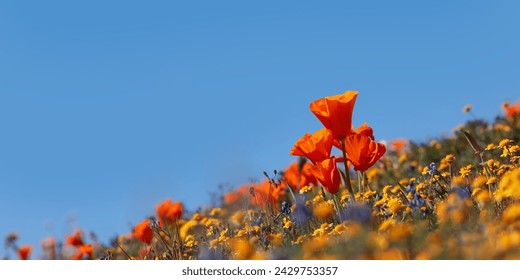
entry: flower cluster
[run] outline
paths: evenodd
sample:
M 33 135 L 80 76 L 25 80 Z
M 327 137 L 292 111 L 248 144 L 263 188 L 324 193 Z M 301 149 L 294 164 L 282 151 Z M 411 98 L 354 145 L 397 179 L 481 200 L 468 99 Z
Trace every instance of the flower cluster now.
M 299 160 L 272 174 L 264 173 L 265 179 L 240 186 L 223 194 L 217 204 L 193 212 L 185 209 L 182 203 L 167 199 L 157 204 L 155 213 L 135 225 L 130 232 L 118 236 L 106 244 L 99 242 L 93 233 L 86 233 L 79 229 L 63 238 L 50 237 L 43 240 L 41 256 L 35 256 L 31 245 L 18 246 L 19 236 L 13 232 L 5 238 L 5 247 L 19 259 L 41 258 L 46 259 L 132 259 L 152 260 L 173 259 L 520 259 L 520 116 L 517 103 L 504 105 L 505 115 L 497 118 L 492 124 L 476 119 L 457 127 L 455 135 L 422 143 L 404 139 L 390 141 L 388 147 L 375 141 L 372 128 L 365 123 L 354 130 L 352 123 L 352 114 L 358 92 L 348 91 L 343 94 L 319 99 L 311 103 L 310 108 L 324 127 L 312 134 L 307 133 L 296 142 L 290 151 L 291 155 L 300 156 Z M 463 112 L 471 112 L 469 106 Z

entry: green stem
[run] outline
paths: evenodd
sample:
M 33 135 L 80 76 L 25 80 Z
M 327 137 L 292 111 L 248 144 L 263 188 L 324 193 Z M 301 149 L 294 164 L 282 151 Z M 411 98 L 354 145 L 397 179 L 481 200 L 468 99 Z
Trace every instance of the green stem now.
M 336 213 L 337 213 L 339 223 L 341 223 L 343 222 L 342 217 L 343 216 L 342 213 L 343 212 L 342 209 L 344 208 L 342 208 L 340 200 L 336 193 L 334 194 L 332 194 L 332 199 Z
M 341 142 L 343 158 L 344 165 L 345 171 L 345 184 L 349 193 L 349 195 L 351 199 L 352 202 L 356 202 L 355 196 L 351 185 L 349 172 L 345 147 L 345 139 L 343 139 L 339 142 Z

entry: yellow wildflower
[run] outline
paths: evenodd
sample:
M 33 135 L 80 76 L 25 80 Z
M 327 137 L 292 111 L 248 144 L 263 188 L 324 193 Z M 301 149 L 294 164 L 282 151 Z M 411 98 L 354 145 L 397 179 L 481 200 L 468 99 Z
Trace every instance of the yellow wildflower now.
M 215 216 L 220 214 L 222 210 L 221 208 L 213 208 L 210 212 L 210 216 Z
M 499 123 L 495 123 L 493 127 L 495 130 L 507 132 L 511 131 L 511 127 L 510 126 Z
M 234 259 L 241 260 L 243 260 L 252 259 L 256 252 L 255 247 L 251 244 L 249 240 L 244 238 L 234 238 L 229 241 L 232 254 L 233 254 Z
M 290 229 L 292 226 L 292 221 L 291 221 L 285 217 L 284 216 L 283 223 L 284 223 L 283 228 L 286 229 Z
M 189 221 L 188 221 L 181 226 L 179 232 L 182 240 L 184 240 L 188 232 L 194 227 L 199 224 L 197 221 L 191 220 Z
M 518 204 L 513 204 L 509 206 L 508 206 L 502 215 L 502 221 L 507 224 L 511 224 L 519 220 L 520 218 L 520 205 Z
M 413 226 L 409 224 L 404 223 L 400 223 L 395 225 L 391 228 L 389 232 L 389 236 L 391 240 L 398 240 L 403 239 L 409 236 L 410 236 L 413 231 Z
M 313 212 L 314 217 L 318 218 L 319 219 L 328 219 L 332 217 L 334 212 L 334 206 L 327 202 L 321 202 L 314 207 Z
M 302 187 L 299 192 L 301 193 L 299 194 L 305 194 L 303 193 L 311 192 L 313 189 L 312 185 L 309 185 Z
M 417 183 L 416 190 L 417 192 L 421 192 L 426 186 L 426 184 L 424 183 L 419 183 L 418 185 Z
M 488 144 L 485 149 L 486 150 L 492 150 L 496 148 L 496 146 L 495 145 L 491 143 L 492 144 Z
M 391 191 L 391 193 L 396 194 L 401 192 L 401 190 L 400 186 L 394 186 Z
M 247 230 L 243 229 L 241 229 L 237 231 L 236 236 L 239 237 L 247 236 Z
M 368 191 L 364 193 L 363 197 L 364 199 L 368 199 L 376 195 L 376 191 Z
M 487 180 L 486 184 L 489 185 L 494 184 L 499 180 L 495 177 L 491 177 Z
M 230 223 L 236 227 L 240 226 L 243 222 L 246 215 L 246 213 L 242 211 L 236 211 L 230 218 Z
M 505 232 L 501 234 L 498 240 L 498 243 L 501 249 L 505 250 L 509 250 L 513 248 L 518 248 L 520 245 L 520 232 L 518 231 L 514 231 L 512 232 Z
M 200 213 L 196 213 L 192 216 L 191 220 L 196 221 L 201 221 L 203 217 Z
M 320 253 L 324 251 L 323 249 L 329 244 L 329 238 L 325 237 L 314 237 L 304 243 L 302 248 L 303 250 L 303 259 L 323 259 L 323 256 L 320 256 Z
M 271 242 L 272 244 L 276 246 L 280 246 L 283 242 L 283 234 L 281 233 L 275 233 L 277 234 L 272 233 L 270 234 L 269 234 L 268 238 Z
M 397 222 L 393 219 L 387 219 L 380 225 L 378 230 L 381 231 L 386 231 L 393 227 L 396 223 Z
M 453 178 L 451 182 L 451 186 L 453 187 L 465 185 L 466 182 L 465 181 L 463 178 L 463 177 L 456 176 L 454 177 Z
M 441 159 L 438 169 L 439 171 L 443 171 L 449 168 L 450 164 L 448 163 L 447 162 L 445 159 Z
M 502 140 L 501 140 L 497 148 L 504 148 L 513 144 L 515 143 L 512 140 L 508 139 L 504 139 Z
M 505 198 L 509 198 L 518 199 L 520 198 L 520 169 L 515 169 L 504 175 L 500 181 L 499 186 L 495 194 L 496 199 L 499 201 Z
M 470 164 L 464 167 L 460 168 L 459 172 L 462 178 L 464 178 L 468 177 L 471 172 L 471 169 L 474 167 Z
M 327 233 L 331 228 L 333 224 L 331 223 L 322 223 L 319 228 L 315 229 L 312 235 L 315 236 L 321 236 Z
M 347 227 L 343 224 L 338 224 L 331 232 L 331 234 L 338 235 L 339 235 L 347 231 Z
M 399 199 L 395 198 L 391 198 L 387 203 L 388 206 L 390 210 L 393 214 L 395 214 L 404 207 L 405 207 Z
M 486 184 L 487 184 L 487 180 L 486 176 L 482 175 L 480 175 L 476 177 L 471 184 L 472 187 L 475 188 L 480 188 Z
M 488 190 L 485 190 L 480 188 L 476 188 L 472 191 L 472 195 L 480 204 L 488 202 L 491 198 Z
M 455 156 L 453 154 L 449 154 L 443 159 L 449 164 L 450 164 L 455 160 Z

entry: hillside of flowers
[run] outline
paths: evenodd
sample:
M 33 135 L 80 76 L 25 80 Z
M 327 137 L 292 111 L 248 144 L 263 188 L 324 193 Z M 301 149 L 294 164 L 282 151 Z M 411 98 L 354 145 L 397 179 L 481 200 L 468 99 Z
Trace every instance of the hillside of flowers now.
M 173 260 L 220 259 L 491 259 L 520 259 L 520 101 L 502 104 L 503 114 L 490 121 L 475 118 L 453 130 L 453 136 L 435 139 L 425 143 L 418 143 L 404 139 L 397 139 L 386 143 L 378 142 L 377 133 L 367 124 L 352 124 L 356 99 L 365 97 L 356 91 L 347 91 L 341 94 L 318 99 L 310 103 L 310 110 L 324 127 L 313 133 L 302 131 L 302 135 L 287 152 L 294 156 L 294 161 L 283 169 L 263 173 L 263 180 L 242 185 L 220 197 L 220 203 L 196 212 L 188 212 L 177 198 L 167 198 L 150 207 L 156 214 L 143 219 L 131 232 L 123 233 L 108 244 L 100 243 L 88 229 L 78 229 L 61 240 L 51 237 L 44 238 L 40 244 L 19 244 L 19 233 L 14 232 L 5 237 L 5 246 L 13 258 L 28 259 Z M 43 254 L 31 256 L 36 246 L 41 246 Z M 470 114 L 472 108 L 468 105 L 462 110 Z

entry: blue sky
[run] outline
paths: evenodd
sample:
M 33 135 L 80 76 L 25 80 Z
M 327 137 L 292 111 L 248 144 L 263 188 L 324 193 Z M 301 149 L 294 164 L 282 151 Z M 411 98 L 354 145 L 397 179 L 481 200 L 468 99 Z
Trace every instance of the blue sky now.
M 318 130 L 320 125 L 308 108 L 311 100 L 353 89 L 360 91 L 354 114 L 354 125 L 367 121 L 372 126 L 378 139 L 408 138 L 419 140 L 449 134 L 451 129 L 470 117 L 460 111 L 465 104 L 473 104 L 475 116 L 491 119 L 500 112 L 500 102 L 519 98 L 520 48 L 520 4 L 516 1 L 326 1 L 161 1 L 144 3 L 140 1 L 35 1 L 30 4 L 19 1 L 3 1 L 0 8 L 0 237 L 12 231 L 19 232 L 22 242 L 38 245 L 41 238 L 51 235 L 61 238 L 76 226 L 96 232 L 104 242 L 114 235 L 128 232 L 131 226 L 153 212 L 156 204 L 166 198 L 182 200 L 190 210 L 209 202 L 210 192 L 216 191 L 218 184 L 237 185 L 262 176 L 262 172 L 283 168 L 290 163 L 289 149 L 303 133 Z

